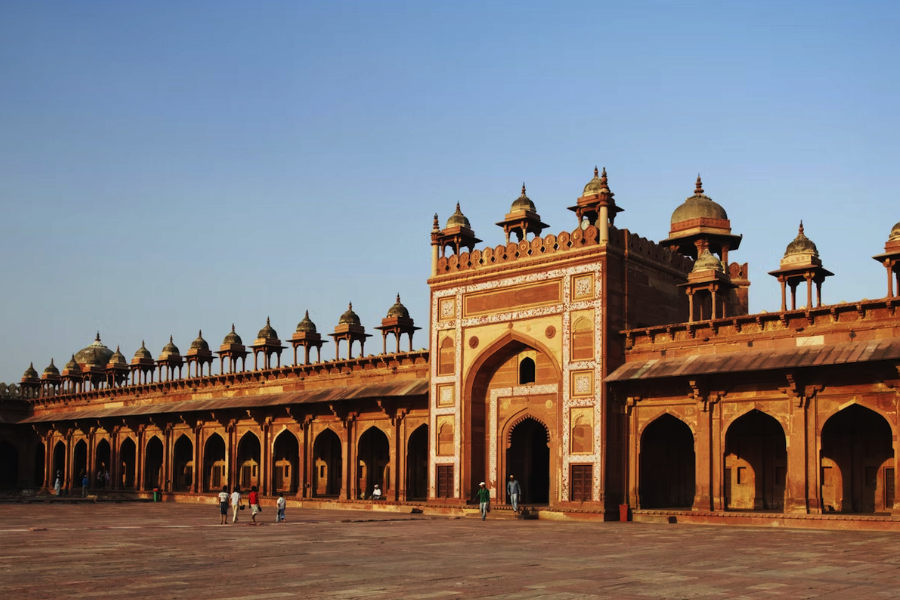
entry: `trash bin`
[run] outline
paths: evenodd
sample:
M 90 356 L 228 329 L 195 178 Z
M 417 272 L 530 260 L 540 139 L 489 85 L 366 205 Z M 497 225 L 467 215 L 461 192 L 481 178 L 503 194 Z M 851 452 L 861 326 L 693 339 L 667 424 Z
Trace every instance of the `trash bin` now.
M 619 504 L 619 510 L 620 522 L 628 522 L 628 504 Z
M 153 491 L 153 502 L 159 502 L 160 500 L 160 493 L 158 488 L 154 488 Z

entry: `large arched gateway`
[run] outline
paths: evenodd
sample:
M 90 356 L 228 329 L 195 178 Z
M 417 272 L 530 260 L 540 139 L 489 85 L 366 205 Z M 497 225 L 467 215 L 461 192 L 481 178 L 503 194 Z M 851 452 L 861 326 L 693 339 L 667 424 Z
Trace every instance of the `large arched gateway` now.
M 695 490 L 695 460 L 694 439 L 692 431 L 684 422 L 669 414 L 664 414 L 646 426 L 640 439 L 639 482 L 640 508 L 690 508 L 694 502 Z

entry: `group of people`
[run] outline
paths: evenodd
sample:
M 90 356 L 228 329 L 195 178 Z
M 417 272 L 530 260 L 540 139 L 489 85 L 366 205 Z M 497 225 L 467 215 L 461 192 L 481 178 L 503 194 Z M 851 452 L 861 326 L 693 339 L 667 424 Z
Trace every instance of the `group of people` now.
M 108 469 L 102 468 L 97 472 L 95 489 L 107 489 L 109 486 L 110 474 Z M 90 478 L 85 470 L 82 469 L 77 480 L 81 485 L 81 493 L 82 497 L 86 497 L 90 486 Z M 59 496 L 62 495 L 63 478 L 61 471 L 57 470 L 53 486 L 55 495 Z
M 479 504 L 482 520 L 484 521 L 490 509 L 490 492 L 485 486 L 485 482 L 481 482 L 473 500 Z M 521 493 L 521 487 L 514 475 L 510 475 L 507 484 L 507 494 L 512 505 L 513 511 L 517 513 L 519 509 L 518 504 Z
M 245 505 L 241 503 L 242 497 L 241 491 L 239 486 L 235 486 L 234 490 L 229 494 L 228 486 L 223 486 L 222 490 L 218 495 L 220 514 L 220 524 L 227 524 L 228 506 L 231 505 L 232 513 L 232 524 L 236 523 L 238 520 L 239 511 L 244 509 Z M 251 522 L 256 523 L 256 516 L 263 511 L 258 500 L 260 499 L 257 487 L 252 486 L 247 498 L 250 508 Z M 283 492 L 281 492 L 276 502 L 276 523 L 285 522 L 285 512 L 286 502 Z

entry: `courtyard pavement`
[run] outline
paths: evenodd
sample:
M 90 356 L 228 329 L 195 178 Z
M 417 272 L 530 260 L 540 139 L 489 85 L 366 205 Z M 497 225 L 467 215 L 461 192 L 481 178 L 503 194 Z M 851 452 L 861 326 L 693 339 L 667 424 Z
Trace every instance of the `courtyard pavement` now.
M 246 509 L 237 525 L 219 526 L 218 508 L 214 505 L 131 503 L 45 504 L 0 504 L 0 586 L 4 599 L 43 598 L 194 598 L 260 600 L 279 598 L 613 598 L 620 599 L 771 598 L 865 599 L 900 596 L 900 533 L 711 527 L 698 525 L 455 519 L 381 513 L 287 508 L 288 523 L 274 524 L 274 509 L 265 507 L 261 526 L 250 526 Z

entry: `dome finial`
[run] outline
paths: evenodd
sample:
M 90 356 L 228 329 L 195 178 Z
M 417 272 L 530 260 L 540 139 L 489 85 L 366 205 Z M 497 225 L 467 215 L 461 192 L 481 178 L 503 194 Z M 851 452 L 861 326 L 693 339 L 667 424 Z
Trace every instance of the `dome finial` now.
M 594 173 L 594 177 L 598 177 L 599 173 L 597 166 L 595 166 Z
M 307 319 L 309 315 L 308 314 L 308 310 L 306 310 L 305 312 L 305 316 Z
M 456 211 L 457 213 L 461 213 L 460 203 L 458 201 L 456 204 Z
M 174 336 L 170 335 L 170 343 L 173 343 L 173 337 Z
M 267 316 L 267 325 L 270 325 L 270 318 L 271 317 Z
M 602 188 L 607 191 L 609 190 L 607 173 L 605 167 L 602 169 L 600 181 L 601 185 Z
M 439 225 L 439 221 L 438 214 L 436 213 L 434 214 L 433 225 L 433 230 L 438 230 L 440 229 Z
M 704 190 L 702 186 L 702 183 L 700 174 L 698 173 L 697 179 L 696 181 L 695 192 L 694 190 L 695 195 L 703 194 Z
M 54 360 L 55 359 L 51 358 L 51 366 L 54 366 Z
M 398 291 L 396 298 L 396 302 L 399 303 L 401 301 L 399 292 Z
M 96 334 L 95 341 L 99 342 L 101 341 L 99 331 L 99 329 Z
M 120 345 L 117 344 L 116 352 L 119 353 L 120 351 Z
M 799 226 L 798 233 L 801 235 L 805 235 L 804 232 L 804 228 L 802 220 L 801 219 Z
M 524 182 L 523 182 L 521 190 L 523 198 L 524 197 L 526 196 L 526 187 Z
M 199 330 L 198 331 L 198 337 L 202 337 L 202 329 L 201 329 Z
M 351 310 L 352 310 L 352 302 L 349 302 L 348 305 L 348 309 Z
M 233 322 L 231 329 L 231 332 L 234 333 L 235 333 L 235 326 Z

